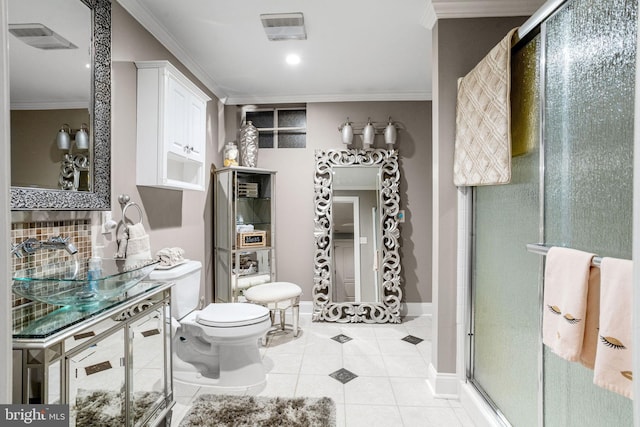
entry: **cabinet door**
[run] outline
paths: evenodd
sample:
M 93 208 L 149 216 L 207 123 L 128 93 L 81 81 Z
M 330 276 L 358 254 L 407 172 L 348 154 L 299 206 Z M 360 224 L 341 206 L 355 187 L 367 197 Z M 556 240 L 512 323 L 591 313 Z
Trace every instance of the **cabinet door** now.
M 124 426 L 125 408 L 124 404 L 125 394 L 125 370 L 123 363 L 125 354 L 124 347 L 125 338 L 124 331 L 119 330 L 93 345 L 66 359 L 68 374 L 68 401 L 70 408 L 70 426 L 116 425 Z
M 168 386 L 168 368 L 165 351 L 165 342 L 167 338 L 167 331 L 164 313 L 163 305 L 129 325 L 130 341 L 132 348 L 132 355 L 130 363 L 131 405 L 131 425 L 136 426 L 144 425 L 148 419 L 164 401 Z
M 198 162 L 205 162 L 206 124 L 206 103 L 195 96 L 191 95 L 188 101 L 188 134 L 187 149 L 189 158 Z
M 165 124 L 166 140 L 166 150 L 183 157 L 187 157 L 189 150 L 188 133 L 188 129 L 190 122 L 188 118 L 188 113 L 190 109 L 190 94 L 188 90 L 169 73 L 168 81 Z

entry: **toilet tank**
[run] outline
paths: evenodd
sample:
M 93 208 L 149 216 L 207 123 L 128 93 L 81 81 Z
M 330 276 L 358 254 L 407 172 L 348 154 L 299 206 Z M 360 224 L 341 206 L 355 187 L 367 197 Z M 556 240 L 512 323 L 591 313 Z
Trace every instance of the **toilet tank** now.
M 171 303 L 172 317 L 178 319 L 182 318 L 198 307 L 200 296 L 200 286 L 201 270 L 202 264 L 198 261 L 190 260 L 171 268 L 157 268 L 149 274 L 149 279 L 158 281 L 171 282 L 175 283 L 171 290 L 172 294 L 171 299 Z

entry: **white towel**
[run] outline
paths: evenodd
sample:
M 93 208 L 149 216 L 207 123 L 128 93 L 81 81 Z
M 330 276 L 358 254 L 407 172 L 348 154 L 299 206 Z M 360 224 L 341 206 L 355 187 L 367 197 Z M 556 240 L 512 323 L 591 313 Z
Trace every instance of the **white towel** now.
M 582 352 L 584 335 L 591 260 L 595 254 L 588 253 L 568 248 L 554 247 L 549 250 L 546 258 L 544 280 L 543 343 L 559 356 L 570 361 L 579 361 Z
M 177 247 L 171 248 L 164 248 L 160 250 L 156 253 L 156 258 L 160 259 L 160 266 L 171 266 L 176 265 L 183 261 L 185 252 L 184 249 Z
M 151 259 L 150 244 L 149 236 L 146 232 L 142 223 L 138 223 L 127 226 L 128 239 L 126 249 L 126 259 Z
M 142 223 L 138 223 L 136 224 L 132 224 L 127 226 L 128 236 L 129 234 L 129 239 L 133 239 L 142 237 L 147 236 L 146 230 L 145 229 Z
M 599 341 L 595 358 L 594 377 L 594 383 L 604 388 L 632 399 L 632 299 L 633 294 L 632 277 L 632 261 L 612 258 L 603 258 L 601 265 L 601 289 Z
M 146 258 L 151 260 L 150 249 L 150 242 L 149 237 L 150 236 L 146 235 L 141 237 L 135 238 L 129 238 L 128 241 L 126 253 L 126 257 L 129 258 L 133 256 L 143 254 L 141 253 L 149 254 Z

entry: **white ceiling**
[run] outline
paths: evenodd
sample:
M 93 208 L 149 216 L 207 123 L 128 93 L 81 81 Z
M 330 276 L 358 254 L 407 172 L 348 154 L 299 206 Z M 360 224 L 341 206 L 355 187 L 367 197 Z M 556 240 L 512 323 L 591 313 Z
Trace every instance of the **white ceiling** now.
M 484 16 L 519 16 L 532 14 L 544 0 L 278 0 L 116 0 L 226 104 L 252 104 L 298 102 L 416 100 L 431 100 L 431 29 L 437 18 Z M 89 10 L 77 0 L 9 0 L 9 23 L 41 21 L 80 47 L 71 51 L 45 51 L 30 47 L 10 36 L 11 100 L 13 107 L 70 108 L 89 104 L 90 70 L 84 68 L 88 55 Z M 303 12 L 308 36 L 304 41 L 268 41 L 261 23 L 260 13 Z M 294 67 L 285 64 L 285 56 L 290 53 L 299 54 L 303 62 Z
M 201 0 L 120 0 L 121 4 L 184 62 L 185 56 L 201 70 L 200 78 L 224 101 L 231 104 L 246 103 L 288 102 L 336 100 L 429 99 L 431 77 L 429 63 L 431 48 L 431 31 L 421 25 L 420 20 L 425 11 L 425 0 L 379 0 L 374 3 L 363 0 L 324 0 L 320 1 L 272 0 L 219 1 Z M 268 41 L 261 23 L 260 13 L 303 12 L 308 40 L 298 41 Z M 303 61 L 297 66 L 286 65 L 285 57 L 290 53 L 297 53 Z
M 43 50 L 30 46 L 9 34 L 10 74 L 11 109 L 85 108 L 89 108 L 91 92 L 91 70 L 85 66 L 90 63 L 91 14 L 89 9 L 77 0 L 57 0 L 53 2 L 49 0 L 9 0 L 8 5 L 8 23 L 13 24 L 42 23 L 79 47 L 69 50 Z
M 308 0 L 245 0 L 241 1 L 187 0 L 117 0 L 120 4 L 159 40 L 226 104 L 248 104 L 290 102 L 384 100 L 431 100 L 431 27 L 437 17 L 504 16 L 531 15 L 544 0 Z M 307 41 L 268 41 L 261 23 L 260 13 L 303 12 L 307 31 Z M 297 53 L 303 61 L 296 67 L 287 65 L 284 58 L 290 53 Z

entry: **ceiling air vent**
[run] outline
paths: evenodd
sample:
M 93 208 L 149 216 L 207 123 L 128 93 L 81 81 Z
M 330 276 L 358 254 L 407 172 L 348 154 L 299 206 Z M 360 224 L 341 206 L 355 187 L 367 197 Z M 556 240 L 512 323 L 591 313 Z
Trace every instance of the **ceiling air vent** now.
M 302 13 L 284 13 L 280 14 L 261 14 L 260 16 L 266 33 L 269 40 L 273 41 L 286 40 L 306 40 L 306 30 L 304 26 L 304 18 Z
M 45 25 L 38 23 L 27 23 L 23 24 L 9 24 L 9 32 L 20 40 L 29 45 L 36 48 L 48 50 L 61 49 L 76 49 L 77 46 L 63 37 L 56 33 Z

